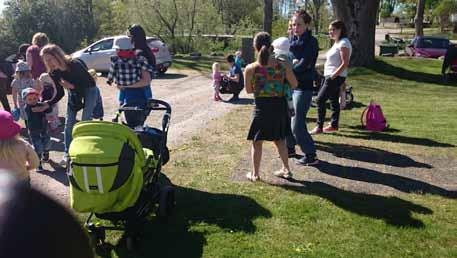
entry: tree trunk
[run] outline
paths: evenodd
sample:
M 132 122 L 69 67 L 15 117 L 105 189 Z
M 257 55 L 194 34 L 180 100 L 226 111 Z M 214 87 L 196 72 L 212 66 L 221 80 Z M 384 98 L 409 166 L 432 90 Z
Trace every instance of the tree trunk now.
M 350 63 L 351 66 L 365 66 L 370 64 L 374 61 L 375 51 L 375 47 L 376 15 L 379 4 L 379 0 L 331 0 L 336 18 L 344 22 L 348 30 L 348 36 L 353 48 Z
M 264 15 L 263 30 L 271 34 L 272 33 L 272 29 L 273 11 L 273 0 L 264 0 Z
M 417 5 L 417 9 L 415 19 L 415 35 L 418 36 L 423 36 L 423 19 L 425 4 L 425 0 L 418 0 Z
M 320 29 L 320 17 L 322 6 L 326 0 L 313 0 L 313 22 L 315 30 L 316 35 L 319 33 Z

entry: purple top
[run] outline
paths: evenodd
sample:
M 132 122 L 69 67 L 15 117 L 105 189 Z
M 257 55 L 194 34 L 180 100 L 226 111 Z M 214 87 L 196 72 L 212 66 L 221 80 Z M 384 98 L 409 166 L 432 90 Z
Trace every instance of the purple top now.
M 27 50 L 27 56 L 31 55 L 32 59 L 32 62 L 31 71 L 33 79 L 37 79 L 41 74 L 46 72 L 46 68 L 44 63 L 40 55 L 40 48 L 36 45 L 31 45 Z
M 222 77 L 220 72 L 214 72 L 212 76 L 213 76 L 213 82 L 216 83 L 220 83 L 220 82 L 222 78 Z

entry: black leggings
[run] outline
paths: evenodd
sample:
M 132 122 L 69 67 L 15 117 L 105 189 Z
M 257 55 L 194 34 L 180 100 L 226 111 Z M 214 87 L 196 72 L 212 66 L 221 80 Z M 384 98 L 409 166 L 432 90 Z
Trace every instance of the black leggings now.
M 339 100 L 340 92 L 341 87 L 345 81 L 345 77 L 338 76 L 334 80 L 330 79 L 330 77 L 326 77 L 324 82 L 319 92 L 317 97 L 318 113 L 317 125 L 319 128 L 323 128 L 326 112 L 326 103 L 330 98 L 332 111 L 331 120 L 331 126 L 337 128 L 339 124 L 340 108 Z
M 9 80 L 5 78 L 0 78 L 0 101 L 2 104 L 5 111 L 11 112 L 11 110 L 7 97 L 7 92 L 8 82 Z

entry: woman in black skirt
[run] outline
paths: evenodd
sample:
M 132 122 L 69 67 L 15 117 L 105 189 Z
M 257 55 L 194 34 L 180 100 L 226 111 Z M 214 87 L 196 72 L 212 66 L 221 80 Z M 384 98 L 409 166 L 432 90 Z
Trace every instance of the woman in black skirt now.
M 292 176 L 288 163 L 288 156 L 285 138 L 291 134 L 290 119 L 287 112 L 287 104 L 285 96 L 286 89 L 285 80 L 289 82 L 290 87 L 295 88 L 297 85 L 297 81 L 293 73 L 292 68 L 288 64 L 275 60 L 271 53 L 272 49 L 271 44 L 271 36 L 265 32 L 259 32 L 254 39 L 254 47 L 257 53 L 257 61 L 247 66 L 245 70 L 245 85 L 247 93 L 253 93 L 255 98 L 255 108 L 252 121 L 247 139 L 252 141 L 252 151 L 253 171 L 245 176 L 250 180 L 255 181 L 259 179 L 259 171 L 262 153 L 262 147 L 263 141 L 273 141 L 277 148 L 284 166 L 274 173 L 275 176 L 289 178 Z

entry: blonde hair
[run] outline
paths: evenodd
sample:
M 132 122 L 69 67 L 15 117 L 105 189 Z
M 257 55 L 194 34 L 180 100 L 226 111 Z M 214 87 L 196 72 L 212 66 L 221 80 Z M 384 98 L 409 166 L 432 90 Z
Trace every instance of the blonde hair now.
M 212 66 L 213 73 L 214 72 L 219 72 L 220 70 L 220 64 L 218 62 L 214 62 Z
M 46 45 L 48 44 L 49 40 L 46 34 L 41 32 L 39 32 L 34 34 L 32 40 L 32 44 L 36 45 L 41 48 Z
M 6 139 L 4 139 L 0 140 L 0 157 L 4 160 L 14 160 L 17 156 L 16 150 L 17 150 L 16 146 L 23 144 L 22 141 L 23 140 L 19 137 L 19 133 L 13 137 Z
M 51 72 L 51 70 L 43 57 L 45 55 L 49 55 L 53 57 L 62 65 L 66 67 L 67 67 L 71 60 L 71 57 L 64 52 L 60 47 L 54 44 L 49 44 L 42 48 L 40 52 L 40 56 L 42 57 L 48 72 Z

